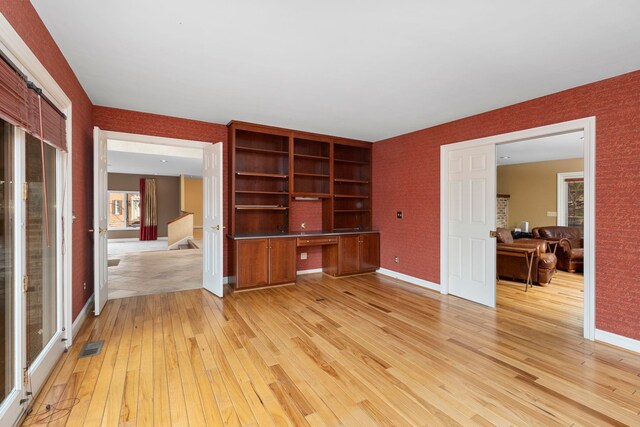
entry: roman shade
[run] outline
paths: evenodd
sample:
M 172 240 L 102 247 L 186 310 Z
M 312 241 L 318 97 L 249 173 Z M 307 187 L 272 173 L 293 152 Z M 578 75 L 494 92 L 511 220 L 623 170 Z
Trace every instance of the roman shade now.
M 11 124 L 26 129 L 28 122 L 28 105 L 27 88 L 26 83 L 22 75 L 15 71 L 13 67 L 4 60 L 0 60 L 0 117 Z
M 60 150 L 67 152 L 66 139 L 66 124 L 65 117 L 60 114 L 41 93 L 41 90 L 29 83 L 28 98 L 28 123 L 27 132 Z M 41 128 L 43 134 L 40 135 Z M 39 122 L 42 117 L 42 123 Z
M 0 118 L 22 129 L 52 146 L 63 151 L 67 151 L 66 140 L 66 116 L 56 108 L 35 84 L 28 82 L 26 78 L 4 54 L 0 51 Z

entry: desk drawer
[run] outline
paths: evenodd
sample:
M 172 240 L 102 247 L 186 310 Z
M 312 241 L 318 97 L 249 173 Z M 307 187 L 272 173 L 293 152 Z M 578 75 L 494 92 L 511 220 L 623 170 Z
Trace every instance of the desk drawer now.
M 338 239 L 337 236 L 325 237 L 320 236 L 316 237 L 297 237 L 297 246 L 300 247 L 310 246 L 329 245 L 337 244 Z

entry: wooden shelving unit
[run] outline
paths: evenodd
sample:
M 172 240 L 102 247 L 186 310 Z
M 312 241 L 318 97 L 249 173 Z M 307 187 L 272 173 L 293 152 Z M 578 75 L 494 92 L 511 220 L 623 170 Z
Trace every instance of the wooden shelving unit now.
M 230 231 L 231 235 L 255 233 L 284 233 L 290 231 L 290 201 L 294 198 L 316 198 L 322 200 L 323 230 L 350 231 L 371 230 L 371 144 L 364 142 L 235 121 L 229 124 L 230 158 L 230 177 L 232 193 L 230 205 Z
M 332 230 L 371 230 L 371 171 L 371 149 L 370 144 L 361 144 L 341 142 L 336 142 L 333 146 L 333 198 L 331 210 L 332 219 Z M 325 219 L 329 213 L 325 212 Z

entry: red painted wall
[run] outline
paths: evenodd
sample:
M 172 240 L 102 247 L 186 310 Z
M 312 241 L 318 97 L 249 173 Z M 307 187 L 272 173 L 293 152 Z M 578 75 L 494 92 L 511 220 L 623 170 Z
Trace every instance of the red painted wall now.
M 640 203 L 636 194 L 640 183 L 640 71 L 631 73 L 430 128 L 374 143 L 374 226 L 382 231 L 382 267 L 434 282 L 439 283 L 439 173 L 440 145 L 536 127 L 591 116 L 596 118 L 596 328 L 640 340 L 640 285 L 640 270 L 637 265 L 640 254 Z M 404 220 L 396 219 L 396 210 L 404 210 Z M 393 262 L 394 255 L 400 256 L 399 265 Z
M 224 222 L 228 225 L 228 196 L 228 176 L 227 172 L 228 164 L 227 128 L 225 125 L 139 112 L 100 106 L 95 106 L 93 110 L 93 124 L 103 130 L 155 136 L 209 142 L 223 142 L 224 174 L 223 188 L 224 212 Z M 229 272 L 229 242 L 225 238 L 224 253 L 224 271 L 225 277 Z
M 73 195 L 72 206 L 77 218 L 72 227 L 73 239 L 72 313 L 74 320 L 93 292 L 93 244 L 88 229 L 92 228 L 93 217 L 92 166 L 92 104 L 74 73 L 30 2 L 25 0 L 21 1 L 0 1 L 0 11 L 5 17 L 56 81 L 72 102 L 72 139 Z M 83 290 L 83 283 L 87 283 L 87 289 Z

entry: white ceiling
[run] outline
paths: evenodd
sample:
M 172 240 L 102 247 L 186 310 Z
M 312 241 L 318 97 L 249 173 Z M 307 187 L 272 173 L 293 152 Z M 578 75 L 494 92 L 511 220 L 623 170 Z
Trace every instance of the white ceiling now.
M 222 123 L 237 119 L 374 141 L 519 102 L 616 75 L 640 69 L 640 0 L 540 0 L 527 2 L 508 0 L 468 0 L 446 1 L 404 0 L 391 2 L 360 0 L 303 2 L 296 0 L 264 1 L 174 0 L 55 0 L 31 0 L 95 104 Z
M 193 177 L 202 177 L 202 159 L 203 153 L 201 149 L 175 147 L 141 143 L 115 140 L 108 140 L 107 145 L 108 173 L 122 173 L 148 175 L 175 176 L 183 175 Z
M 539 162 L 554 160 L 573 159 L 583 157 L 583 149 L 584 145 L 583 136 L 583 131 L 575 132 L 533 139 L 498 145 L 496 151 L 498 166 L 505 165 Z

